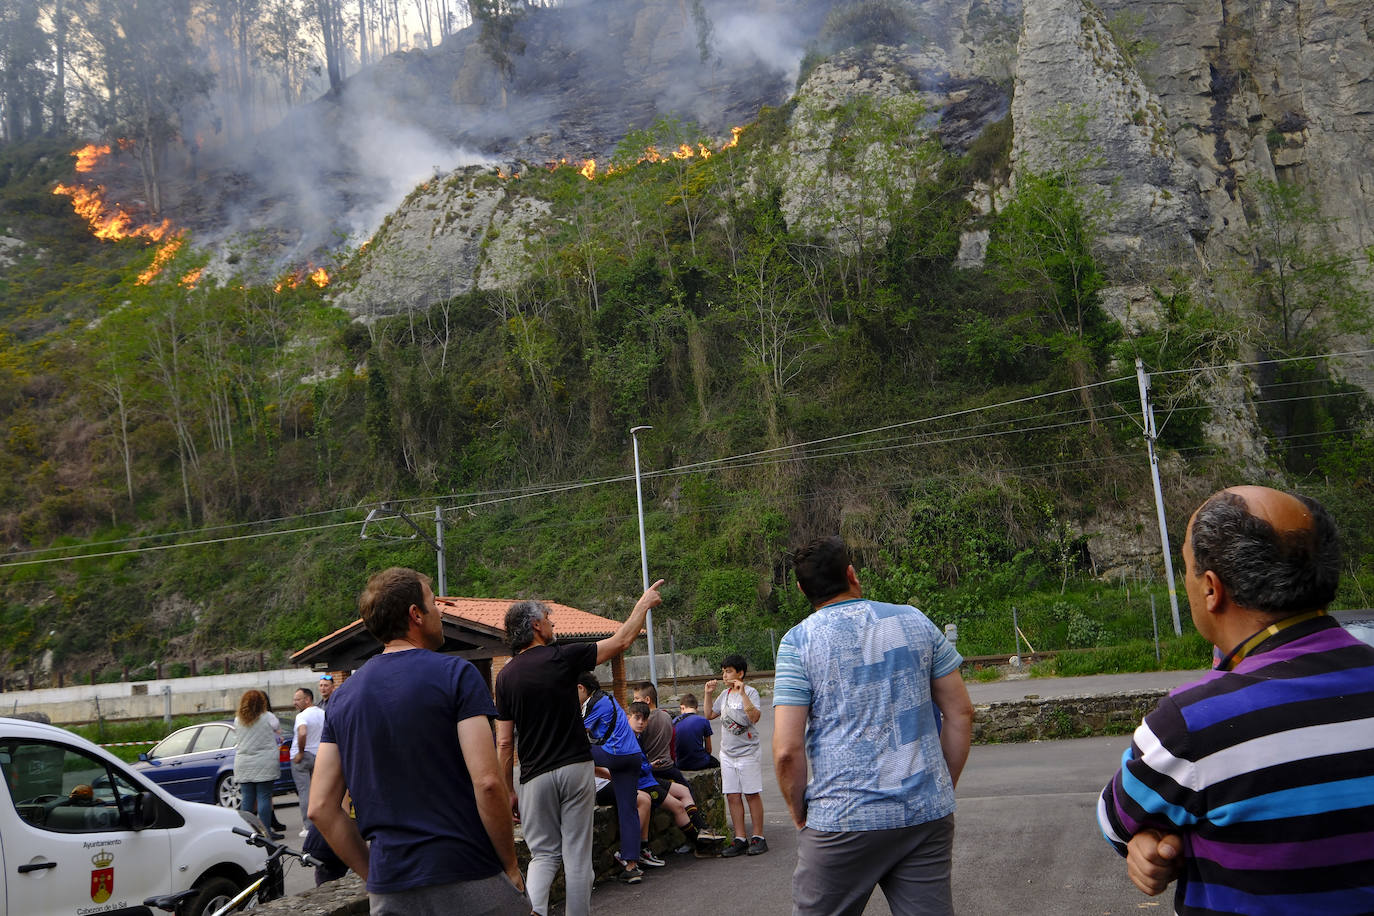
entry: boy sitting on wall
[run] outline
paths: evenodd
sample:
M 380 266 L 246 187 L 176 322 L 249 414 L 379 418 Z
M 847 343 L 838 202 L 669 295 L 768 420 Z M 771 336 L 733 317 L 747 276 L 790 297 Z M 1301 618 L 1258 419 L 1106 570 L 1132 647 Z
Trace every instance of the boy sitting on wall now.
M 677 763 L 680 769 L 696 770 L 720 767 L 720 763 L 712 754 L 712 741 L 713 729 L 709 721 L 698 712 L 698 701 L 694 694 L 689 693 L 682 696 L 679 703 L 680 715 L 675 721 L 674 738 Z

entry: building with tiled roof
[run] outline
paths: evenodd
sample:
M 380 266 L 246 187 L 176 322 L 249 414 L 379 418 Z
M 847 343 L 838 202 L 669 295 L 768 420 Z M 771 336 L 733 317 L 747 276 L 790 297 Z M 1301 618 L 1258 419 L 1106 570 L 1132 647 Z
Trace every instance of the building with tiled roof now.
M 505 612 L 517 599 L 437 597 L 436 604 L 443 618 L 444 644 L 439 651 L 468 659 L 480 670 L 489 685 L 509 654 L 504 625 Z M 383 648 L 358 619 L 296 652 L 291 657 L 293 663 L 320 671 L 349 671 L 359 667 Z M 621 626 L 620 622 L 565 605 L 546 601 L 560 642 L 595 642 L 610 636 Z M 623 693 L 623 661 L 618 657 L 611 662 L 616 695 Z

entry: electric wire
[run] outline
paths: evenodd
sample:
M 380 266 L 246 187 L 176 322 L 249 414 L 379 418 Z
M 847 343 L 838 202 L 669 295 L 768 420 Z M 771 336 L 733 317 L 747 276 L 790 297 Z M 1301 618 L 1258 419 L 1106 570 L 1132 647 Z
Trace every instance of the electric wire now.
M 1019 433 L 1027 434 L 1121 419 L 1133 420 L 1133 414 L 1122 409 L 1120 413 L 1065 423 L 1012 428 L 995 432 L 933 438 L 936 433 L 890 438 L 854 448 L 837 450 L 831 443 L 962 417 L 1127 382 L 1135 376 L 1121 376 L 1112 379 L 891 424 L 644 473 L 641 478 L 665 478 L 716 469 L 737 470 L 771 464 L 845 457 L 926 445 L 938 445 Z M 497 489 L 437 497 L 415 497 L 402 500 L 384 500 L 296 515 L 178 531 L 135 536 L 87 544 L 34 549 L 7 554 L 21 557 L 143 540 L 177 537 L 297 520 L 369 508 L 382 508 L 403 503 L 434 502 L 444 513 L 465 511 L 517 500 L 557 495 L 632 480 L 634 475 L 626 474 L 556 484 Z M 0 563 L 0 569 L 72 560 L 93 559 L 317 531 L 356 525 L 356 520 L 325 525 L 147 546 L 118 551 L 71 553 L 53 557 Z M 1374 348 L 1298 357 L 1157 372 L 1153 375 L 1172 375 L 1186 372 L 1198 374 L 1216 369 L 1374 353 Z M 1288 403 L 1359 394 L 1353 391 L 1278 399 L 1260 399 L 1257 404 Z M 1025 420 L 1017 417 L 966 426 L 953 432 L 970 431 Z M 819 451 L 783 459 L 766 457 L 815 447 L 828 446 Z M 439 505 L 442 501 L 478 495 L 492 497 L 451 506 Z M 1211 408 L 1205 405 L 1171 409 L 1170 414 Z M 1064 415 L 1087 409 L 1078 407 L 1040 416 Z

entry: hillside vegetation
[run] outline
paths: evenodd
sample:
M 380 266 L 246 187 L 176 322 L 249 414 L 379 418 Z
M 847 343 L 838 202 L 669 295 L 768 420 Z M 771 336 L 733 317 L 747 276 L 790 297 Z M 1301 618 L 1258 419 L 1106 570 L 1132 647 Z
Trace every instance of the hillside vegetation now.
M 140 241 L 97 243 L 50 187 L 70 175 L 69 142 L 6 147 L 0 167 L 0 234 L 23 241 L 0 295 L 0 667 L 26 674 L 48 649 L 56 670 L 117 676 L 118 668 L 293 651 L 354 618 L 353 599 L 369 571 L 400 562 L 433 573 L 434 553 L 393 512 L 361 529 L 366 512 L 388 499 L 431 533 L 436 504 L 444 513 L 450 594 L 542 597 L 621 616 L 639 590 L 639 548 L 629 428 L 652 425 L 640 438 L 650 576 L 668 579 L 660 625 L 671 621 L 677 646 L 743 648 L 766 666 L 770 640 L 806 613 L 786 566 L 787 548 L 817 534 L 840 532 L 855 546 L 870 595 L 918 604 L 939 624 L 958 623 L 964 653 L 1012 652 L 1011 606 L 1037 650 L 1113 645 L 1150 636 L 1149 594 L 1155 594 L 1163 631 L 1169 610 L 1157 566 L 1092 553 L 1088 532 L 1107 529 L 1159 556 L 1134 364 L 1138 357 L 1154 377 L 1171 537 L 1176 553 L 1189 511 L 1209 491 L 1255 472 L 1208 429 L 1217 397 L 1257 401 L 1271 451 L 1263 474 L 1327 501 L 1349 538 L 1344 604 L 1369 603 L 1374 465 L 1365 395 L 1331 378 L 1321 355 L 1328 313 L 1313 306 L 1302 339 L 1278 340 L 1262 318 L 1229 313 L 1187 278 L 1155 290 L 1155 317 L 1124 329 L 1101 305 L 1107 280 L 1093 253 L 1100 221 L 1072 171 L 1022 174 L 996 211 L 982 215 L 968 203 L 975 184 L 1002 183 L 1009 169 L 1010 123 L 990 126 L 964 154 L 941 147 L 914 105 L 856 101 L 815 113 L 834 139 L 815 173 L 800 175 L 786 149 L 790 109 L 764 111 L 734 146 L 707 157 L 635 163 L 646 147 L 719 146 L 674 119 L 625 138 L 613 173 L 588 181 L 573 168 L 527 171 L 517 187 L 551 204 L 518 285 L 455 296 L 367 325 L 329 304 L 369 253 L 353 254 L 331 287 L 182 281 L 205 259 L 188 244 L 151 284 L 138 283 L 154 252 Z M 1259 352 L 1293 358 L 1258 386 L 1223 367 Z M 973 227 L 990 231 L 984 266 L 956 268 L 961 234 Z M 809 181 L 808 220 L 788 220 L 782 200 Z

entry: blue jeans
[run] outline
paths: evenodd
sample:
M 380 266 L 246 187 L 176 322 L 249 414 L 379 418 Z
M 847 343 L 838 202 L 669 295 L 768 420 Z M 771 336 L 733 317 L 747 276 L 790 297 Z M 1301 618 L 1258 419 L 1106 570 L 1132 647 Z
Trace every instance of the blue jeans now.
M 261 782 L 243 782 L 239 783 L 241 793 L 240 810 L 256 813 L 266 829 L 270 832 L 273 821 L 273 780 Z

